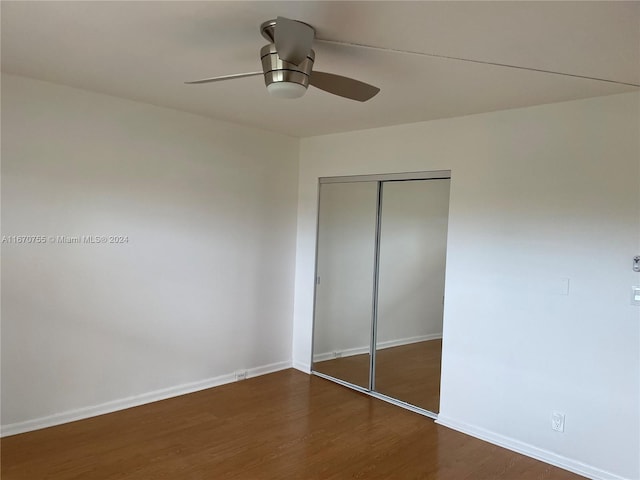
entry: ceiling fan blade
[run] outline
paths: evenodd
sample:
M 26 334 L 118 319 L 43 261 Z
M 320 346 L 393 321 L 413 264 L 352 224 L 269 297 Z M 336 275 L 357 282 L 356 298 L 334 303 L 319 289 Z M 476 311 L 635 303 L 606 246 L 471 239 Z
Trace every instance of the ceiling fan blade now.
M 227 80 L 248 77 L 260 75 L 264 75 L 262 71 L 258 72 L 254 72 L 235 74 L 215 77 L 198 80 L 194 81 L 189 81 L 183 83 L 187 84 L 201 84 Z
M 298 65 L 305 60 L 311 49 L 313 40 L 315 36 L 315 30 L 310 26 L 304 23 L 282 17 L 277 17 L 275 28 L 274 42 L 279 57 L 284 61 Z
M 309 83 L 317 88 L 342 97 L 363 102 L 369 100 L 379 92 L 379 88 L 351 78 L 324 72 L 314 71 L 311 74 Z

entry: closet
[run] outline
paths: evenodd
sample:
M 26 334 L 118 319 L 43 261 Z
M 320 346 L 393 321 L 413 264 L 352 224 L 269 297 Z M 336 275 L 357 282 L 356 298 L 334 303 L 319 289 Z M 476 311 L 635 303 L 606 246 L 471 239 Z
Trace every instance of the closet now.
M 347 177 L 320 178 L 316 263 L 312 372 L 317 375 L 429 416 L 435 416 L 439 409 L 440 368 L 442 345 L 444 290 L 450 179 L 450 171 Z

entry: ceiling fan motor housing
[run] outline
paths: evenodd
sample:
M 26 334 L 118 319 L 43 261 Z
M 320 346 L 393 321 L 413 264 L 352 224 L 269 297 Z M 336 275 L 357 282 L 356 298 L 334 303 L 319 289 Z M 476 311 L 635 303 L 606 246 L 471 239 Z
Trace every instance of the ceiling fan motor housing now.
M 260 52 L 265 82 L 269 92 L 277 96 L 288 98 L 295 98 L 303 95 L 309 85 L 309 81 L 315 57 L 314 51 L 310 50 L 306 58 L 298 65 L 284 61 L 279 57 L 274 43 L 263 46 Z

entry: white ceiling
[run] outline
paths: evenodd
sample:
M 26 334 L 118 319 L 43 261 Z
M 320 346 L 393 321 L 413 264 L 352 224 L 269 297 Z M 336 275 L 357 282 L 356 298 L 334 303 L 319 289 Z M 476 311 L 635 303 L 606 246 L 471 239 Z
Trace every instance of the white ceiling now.
M 2 71 L 169 107 L 296 136 L 307 136 L 456 116 L 623 92 L 638 89 L 613 83 L 447 59 L 384 52 L 316 42 L 316 69 L 346 75 L 379 86 L 382 92 L 368 103 L 352 102 L 311 88 L 303 98 L 295 100 L 270 98 L 260 76 L 207 85 L 184 85 L 183 81 L 218 75 L 261 70 L 257 50 L 266 43 L 257 29 L 261 22 L 281 15 L 313 24 L 320 38 L 555 71 L 640 85 L 640 2 L 479 2 L 322 2 L 208 1 L 78 2 L 25 2 L 1 1 Z

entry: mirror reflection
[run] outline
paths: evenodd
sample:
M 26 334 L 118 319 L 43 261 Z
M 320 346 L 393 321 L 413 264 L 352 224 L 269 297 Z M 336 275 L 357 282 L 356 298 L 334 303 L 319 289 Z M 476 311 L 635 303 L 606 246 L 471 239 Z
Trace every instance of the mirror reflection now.
M 374 389 L 380 393 L 433 412 L 438 412 L 443 322 L 443 307 L 450 179 L 431 179 L 427 180 L 386 182 L 382 184 L 379 255 L 375 372 Z
M 369 388 L 371 329 L 371 319 L 373 300 L 372 288 L 374 275 L 375 238 L 377 211 L 377 184 L 373 181 L 352 183 L 332 183 L 320 185 L 320 196 L 318 228 L 316 293 L 313 352 L 313 370 L 364 388 Z

